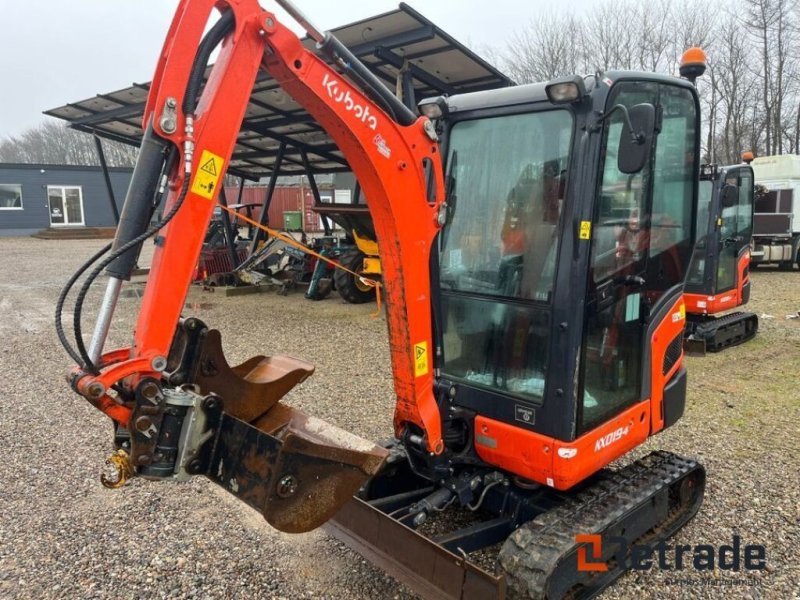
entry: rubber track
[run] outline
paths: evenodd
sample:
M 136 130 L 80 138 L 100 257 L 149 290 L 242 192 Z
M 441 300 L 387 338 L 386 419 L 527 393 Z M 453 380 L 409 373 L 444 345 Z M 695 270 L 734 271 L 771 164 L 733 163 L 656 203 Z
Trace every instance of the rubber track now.
M 508 585 L 508 598 L 533 599 L 546 598 L 548 579 L 567 556 L 576 549 L 575 534 L 601 534 L 628 512 L 697 469 L 703 468 L 695 462 L 664 451 L 657 451 L 617 471 L 603 471 L 598 481 L 567 502 L 525 524 L 512 534 L 504 544 L 497 561 L 506 574 Z M 698 501 L 689 505 L 688 512 L 671 511 L 666 522 L 657 524 L 655 528 L 641 538 L 628 542 L 636 543 L 669 537 L 695 514 L 701 504 L 702 487 Z M 603 583 L 568 598 L 592 598 L 625 572 L 609 564 L 609 572 L 603 575 Z
M 740 312 L 734 312 L 715 319 L 697 326 L 694 335 L 696 338 L 705 340 L 707 350 L 711 352 L 721 351 L 725 348 L 743 343 L 750 340 L 756 335 L 758 328 L 758 321 L 757 317 L 754 313 Z M 717 334 L 724 331 L 729 325 L 748 320 L 754 320 L 756 325 L 751 331 L 749 336 L 738 339 L 732 342 L 727 341 L 723 342 L 714 342 Z

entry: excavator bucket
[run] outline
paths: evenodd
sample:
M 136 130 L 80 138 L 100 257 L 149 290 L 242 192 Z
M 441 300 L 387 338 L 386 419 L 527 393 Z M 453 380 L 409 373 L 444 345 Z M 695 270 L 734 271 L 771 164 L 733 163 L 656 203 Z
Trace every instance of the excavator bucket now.
M 169 380 L 189 382 L 203 395 L 214 394 L 222 398 L 222 412 L 217 421 L 213 448 L 205 461 L 205 473 L 210 479 L 260 512 L 272 526 L 281 531 L 295 533 L 310 531 L 328 521 L 382 465 L 389 452 L 384 448 L 278 401 L 287 393 L 313 373 L 314 366 L 299 359 L 283 356 L 258 356 L 231 368 L 223 355 L 219 331 L 206 329 L 197 319 L 187 319 L 179 326 L 169 363 L 175 368 L 169 376 Z
M 216 483 L 263 514 L 269 524 L 281 531 L 292 533 L 307 532 L 322 525 L 337 513 L 369 478 L 380 470 L 388 451 L 370 442 L 283 404 L 279 403 L 253 425 L 224 413 L 219 426 L 216 446 L 206 474 Z

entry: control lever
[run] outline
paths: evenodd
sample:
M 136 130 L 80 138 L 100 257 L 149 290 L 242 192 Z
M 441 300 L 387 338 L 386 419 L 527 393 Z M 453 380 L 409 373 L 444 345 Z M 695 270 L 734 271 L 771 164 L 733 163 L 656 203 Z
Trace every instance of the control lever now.
M 614 279 L 614 283 L 620 285 L 635 287 L 643 287 L 645 283 L 645 279 L 640 276 L 634 275 L 628 275 L 626 276 L 618 277 Z

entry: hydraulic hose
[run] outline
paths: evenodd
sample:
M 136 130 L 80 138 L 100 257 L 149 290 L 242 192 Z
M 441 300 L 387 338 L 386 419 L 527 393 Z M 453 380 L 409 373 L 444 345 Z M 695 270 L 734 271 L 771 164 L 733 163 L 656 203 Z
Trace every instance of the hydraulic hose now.
M 61 291 L 56 304 L 55 313 L 55 324 L 56 332 L 60 342 L 65 350 L 74 361 L 79 364 L 82 362 L 82 357 L 73 347 L 70 343 L 64 331 L 62 320 L 63 308 L 69 293 L 76 282 L 85 271 L 111 249 L 112 244 L 110 243 L 105 246 L 82 265 L 70 278 Z
M 158 187 L 165 156 L 170 143 L 156 134 L 151 120 L 143 137 L 139 154 L 125 202 L 113 248 L 114 252 L 134 238 L 139 237 L 146 229 L 150 220 L 152 201 Z M 235 24 L 233 10 L 224 13 L 200 43 L 189 76 L 182 106 L 184 116 L 193 115 L 198 103 L 206 68 L 212 52 L 232 29 Z M 128 280 L 136 262 L 140 249 L 134 246 L 110 263 L 107 269 L 107 274 L 122 280 Z
M 189 188 L 189 175 L 187 174 L 184 179 L 179 197 L 167 215 L 158 223 L 148 229 L 143 233 L 125 244 L 113 252 L 98 265 L 90 274 L 84 282 L 75 303 L 73 322 L 74 333 L 76 345 L 84 370 L 91 374 L 99 374 L 99 371 L 93 361 L 89 356 L 82 338 L 81 320 L 83 304 L 90 288 L 94 281 L 108 265 L 116 259 L 159 231 L 171 221 L 177 213 L 187 196 Z
M 384 106 L 395 121 L 402 126 L 409 126 L 417 120 L 418 116 L 401 101 L 347 48 L 331 33 L 327 32 L 319 47 L 335 60 L 345 69 L 346 73 L 358 81 L 365 93 L 375 101 Z
M 123 237 L 112 251 L 88 276 L 84 282 L 75 303 L 73 318 L 73 326 L 76 348 L 72 347 L 66 338 L 61 321 L 61 315 L 67 295 L 79 277 L 105 253 L 109 250 L 110 246 L 100 251 L 82 266 L 72 277 L 62 292 L 56 307 L 56 329 L 62 344 L 70 356 L 83 367 L 86 372 L 93 374 L 99 374 L 97 367 L 89 355 L 83 341 L 81 322 L 83 304 L 91 286 L 104 269 L 129 251 L 134 258 L 138 253 L 133 250 L 169 223 L 177 213 L 188 194 L 189 189 L 190 173 L 186 173 L 184 178 L 179 196 L 167 215 L 158 223 L 138 235 L 128 235 L 126 242 Z M 200 44 L 191 69 L 182 107 L 186 117 L 193 115 L 198 103 L 206 67 L 211 54 L 215 48 L 235 26 L 235 19 L 232 11 L 226 11 L 203 39 Z M 152 190 L 151 201 L 146 212 L 142 203 L 136 203 L 142 213 L 152 214 L 157 193 L 149 184 L 145 190 Z M 166 159 L 167 168 L 174 165 L 178 149 L 174 147 Z M 161 174 L 162 170 L 155 166 L 148 160 L 148 171 Z M 164 153 L 162 153 L 161 166 L 164 166 Z M 151 158 L 157 153 L 150 151 Z
M 234 12 L 228 9 L 219 19 L 201 42 L 194 60 L 183 101 L 182 108 L 185 115 L 193 114 L 197 107 L 201 87 L 210 55 L 216 47 L 233 28 L 235 24 Z

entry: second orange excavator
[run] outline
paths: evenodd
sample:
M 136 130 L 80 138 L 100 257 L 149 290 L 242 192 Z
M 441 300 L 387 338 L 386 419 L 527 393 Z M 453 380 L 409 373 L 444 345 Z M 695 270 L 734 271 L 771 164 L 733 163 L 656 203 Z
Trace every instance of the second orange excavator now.
M 753 228 L 754 194 L 754 175 L 749 163 L 753 156 L 746 152 L 746 163 L 730 166 L 702 165 L 698 214 L 698 240 L 687 277 L 685 298 L 687 314 L 686 343 L 687 350 L 699 354 L 720 351 L 727 347 L 745 342 L 754 337 L 758 329 L 758 317 L 752 312 L 728 312 L 747 303 L 750 295 L 750 253 Z

